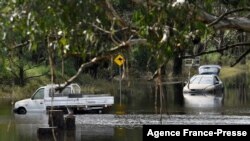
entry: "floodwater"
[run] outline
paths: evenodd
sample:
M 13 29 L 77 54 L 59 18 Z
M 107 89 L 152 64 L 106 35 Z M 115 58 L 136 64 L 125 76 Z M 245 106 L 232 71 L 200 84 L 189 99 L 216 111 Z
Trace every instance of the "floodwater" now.
M 115 100 L 116 104 L 110 112 L 102 114 L 86 114 L 76 115 L 76 131 L 64 131 L 58 140 L 69 141 L 142 141 L 142 125 L 192 125 L 214 125 L 221 124 L 225 125 L 232 124 L 250 124 L 250 99 L 248 74 L 241 74 L 241 75 L 222 80 L 224 84 L 225 90 L 224 96 L 215 98 L 207 96 L 206 98 L 200 99 L 184 99 L 182 93 L 181 94 L 182 85 L 164 85 L 163 90 L 164 96 L 155 95 L 155 86 L 153 83 L 136 81 L 130 84 L 131 90 L 127 91 L 123 90 L 122 93 L 121 102 L 120 104 L 119 89 L 115 95 Z M 25 115 L 17 115 L 12 113 L 12 109 L 11 100 L 7 99 L 0 99 L 0 141 L 42 141 L 37 136 L 37 129 L 40 127 L 48 127 L 48 115 L 45 113 L 29 113 Z

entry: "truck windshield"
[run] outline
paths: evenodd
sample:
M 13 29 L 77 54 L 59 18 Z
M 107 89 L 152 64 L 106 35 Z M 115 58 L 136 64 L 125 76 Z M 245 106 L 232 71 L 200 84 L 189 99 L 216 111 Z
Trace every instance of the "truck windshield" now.
M 33 95 L 32 99 L 43 99 L 44 97 L 44 88 L 40 88 L 42 89 L 37 90 L 35 94 Z

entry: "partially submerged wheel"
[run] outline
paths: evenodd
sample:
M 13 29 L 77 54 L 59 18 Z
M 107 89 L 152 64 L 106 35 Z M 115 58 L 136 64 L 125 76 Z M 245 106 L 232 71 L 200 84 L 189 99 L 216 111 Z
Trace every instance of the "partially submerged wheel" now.
M 101 110 L 102 109 L 98 110 L 98 114 L 102 114 L 104 112 Z
M 20 114 L 26 114 L 27 112 L 25 108 L 21 107 L 22 108 L 18 108 L 17 113 Z

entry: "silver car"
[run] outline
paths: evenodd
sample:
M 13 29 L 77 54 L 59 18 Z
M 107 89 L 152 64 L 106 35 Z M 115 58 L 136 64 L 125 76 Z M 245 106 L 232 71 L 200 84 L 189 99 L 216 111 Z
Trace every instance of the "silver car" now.
M 193 95 L 206 94 L 222 94 L 224 90 L 223 84 L 219 77 L 217 75 L 213 74 L 198 74 L 200 75 L 196 75 L 190 78 L 186 84 L 183 89 L 183 94 L 187 94 L 186 93 Z

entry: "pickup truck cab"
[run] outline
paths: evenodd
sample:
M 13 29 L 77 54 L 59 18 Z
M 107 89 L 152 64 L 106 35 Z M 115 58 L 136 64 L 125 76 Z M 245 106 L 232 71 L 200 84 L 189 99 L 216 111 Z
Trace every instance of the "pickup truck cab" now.
M 54 90 L 57 86 L 58 88 L 60 86 L 56 84 L 51 84 L 38 88 L 31 97 L 31 98 L 26 99 L 15 102 L 14 108 L 13 111 L 18 114 L 25 114 L 28 112 L 46 111 L 52 107 L 54 108 L 52 109 L 60 109 L 74 111 L 98 110 L 100 112 L 106 108 L 111 107 L 114 103 L 114 97 L 109 95 L 110 94 L 100 94 L 96 95 L 90 94 L 89 95 L 85 94 L 81 94 L 81 89 L 79 85 L 74 83 L 69 85 L 63 89 L 60 93 Z M 64 85 L 59 85 L 62 86 Z

